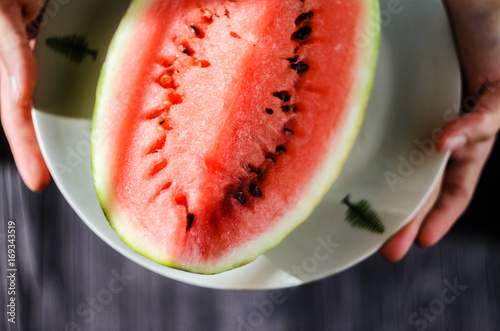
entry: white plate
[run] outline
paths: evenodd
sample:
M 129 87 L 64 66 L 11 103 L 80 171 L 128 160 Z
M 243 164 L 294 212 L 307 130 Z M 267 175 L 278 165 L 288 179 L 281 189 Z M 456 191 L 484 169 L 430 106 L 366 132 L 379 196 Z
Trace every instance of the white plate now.
M 400 3 L 389 0 L 381 0 L 383 27 L 380 58 L 375 85 L 365 122 L 355 146 L 339 179 L 309 219 L 279 245 L 248 265 L 219 275 L 208 276 L 192 274 L 159 265 L 135 253 L 123 243 L 109 225 L 101 210 L 94 190 L 90 162 L 90 148 L 89 133 L 96 84 L 109 42 L 128 2 L 74 1 L 54 2 L 41 32 L 36 53 L 39 60 L 39 79 L 35 99 L 34 121 L 41 147 L 55 182 L 69 203 L 91 230 L 124 256 L 157 273 L 183 282 L 205 287 L 227 289 L 268 289 L 294 286 L 326 277 L 343 270 L 373 254 L 387 239 L 409 221 L 429 194 L 446 163 L 447 156 L 431 150 L 425 154 L 414 140 L 429 142 L 433 131 L 439 129 L 445 121 L 457 112 L 460 94 L 460 77 L 458 64 L 446 14 L 440 0 L 418 1 L 404 0 Z M 78 66 L 47 49 L 43 41 L 49 37 L 74 33 L 86 35 L 90 47 L 100 50 L 96 63 L 88 60 Z M 345 207 L 338 202 L 350 192 L 354 201 L 367 198 L 386 224 L 385 234 L 379 235 L 351 227 L 344 219 Z

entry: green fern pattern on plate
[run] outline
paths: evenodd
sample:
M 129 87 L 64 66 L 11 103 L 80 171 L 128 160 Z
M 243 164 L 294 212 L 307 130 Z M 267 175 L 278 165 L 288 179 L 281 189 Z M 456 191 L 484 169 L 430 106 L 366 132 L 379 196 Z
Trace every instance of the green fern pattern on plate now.
M 51 49 L 57 53 L 61 54 L 67 58 L 72 62 L 80 64 L 87 56 L 91 57 L 94 62 L 97 58 L 97 50 L 93 50 L 88 47 L 88 43 L 85 37 L 77 34 L 65 36 L 59 37 L 57 36 L 46 39 L 45 44 Z
M 356 203 L 352 203 L 348 194 L 342 201 L 348 208 L 345 215 L 345 220 L 350 223 L 354 227 L 365 229 L 375 233 L 381 234 L 385 232 L 385 227 L 381 219 L 372 208 L 367 200 L 362 200 Z

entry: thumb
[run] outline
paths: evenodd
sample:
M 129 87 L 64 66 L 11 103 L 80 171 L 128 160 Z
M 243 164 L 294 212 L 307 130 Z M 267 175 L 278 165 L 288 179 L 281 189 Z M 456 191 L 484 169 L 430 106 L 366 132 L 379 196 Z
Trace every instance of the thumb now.
M 482 142 L 495 137 L 499 130 L 500 126 L 500 82 L 497 83 L 490 83 L 484 86 L 484 93 L 479 99 L 477 104 L 471 112 L 463 114 L 445 125 L 443 129 L 443 133 L 438 142 L 438 150 L 445 151 L 455 150 L 469 143 L 473 143 Z
M 13 6 L 0 6 L 0 31 L 3 31 L 0 35 L 0 60 L 10 79 L 13 91 L 12 92 L 14 101 L 17 106 L 25 106 L 30 105 L 35 86 L 37 69 L 35 56 L 31 50 L 22 19 L 22 7 L 11 5 Z

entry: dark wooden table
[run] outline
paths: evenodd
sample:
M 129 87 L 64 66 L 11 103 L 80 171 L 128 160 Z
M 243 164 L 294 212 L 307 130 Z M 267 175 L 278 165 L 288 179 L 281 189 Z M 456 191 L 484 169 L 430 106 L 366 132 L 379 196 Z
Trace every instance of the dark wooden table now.
M 190 286 L 157 275 L 129 261 L 109 247 L 91 232 L 66 202 L 54 184 L 41 194 L 31 193 L 21 181 L 2 131 L 0 131 L 0 255 L 1 295 L 0 330 L 104 330 L 108 331 L 169 330 L 457 330 L 500 330 L 500 231 L 493 225 L 499 221 L 500 148 L 496 148 L 484 173 L 475 197 L 468 211 L 444 239 L 432 248 L 425 250 L 415 247 L 400 263 L 388 264 L 376 255 L 348 270 L 327 279 L 295 289 L 287 289 L 276 293 L 271 291 L 218 291 Z M 15 324 L 8 322 L 11 284 L 8 269 L 8 221 L 15 221 L 16 237 Z

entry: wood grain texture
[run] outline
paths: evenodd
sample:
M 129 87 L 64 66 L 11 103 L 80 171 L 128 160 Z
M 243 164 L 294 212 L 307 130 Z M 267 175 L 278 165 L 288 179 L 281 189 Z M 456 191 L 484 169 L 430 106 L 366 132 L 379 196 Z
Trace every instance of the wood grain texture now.
M 500 248 L 499 231 L 491 226 L 500 220 L 497 212 L 500 159 L 500 148 L 497 148 L 485 171 L 476 196 L 469 210 L 443 241 L 426 251 L 415 247 L 400 263 L 388 264 L 376 255 L 348 270 L 330 278 L 294 289 L 278 291 L 224 291 L 204 289 L 183 284 L 155 274 L 129 261 L 113 250 L 92 233 L 73 211 L 53 184 L 44 193 L 36 194 L 29 191 L 20 180 L 4 137 L 0 131 L 0 254 L 1 296 L 0 330 L 103 330 L 112 331 L 161 330 L 266 330 L 278 331 L 315 330 L 500 330 Z M 7 296 L 5 227 L 8 220 L 15 220 L 17 228 L 17 324 L 8 323 L 6 312 Z M 453 282 L 468 286 L 451 302 L 440 305 L 441 292 L 446 288 L 445 281 Z M 413 327 L 409 322 L 410 316 L 430 306 L 431 311 L 444 311 L 429 316 L 430 321 Z M 273 296 L 278 296 L 283 302 L 270 307 L 268 303 Z

